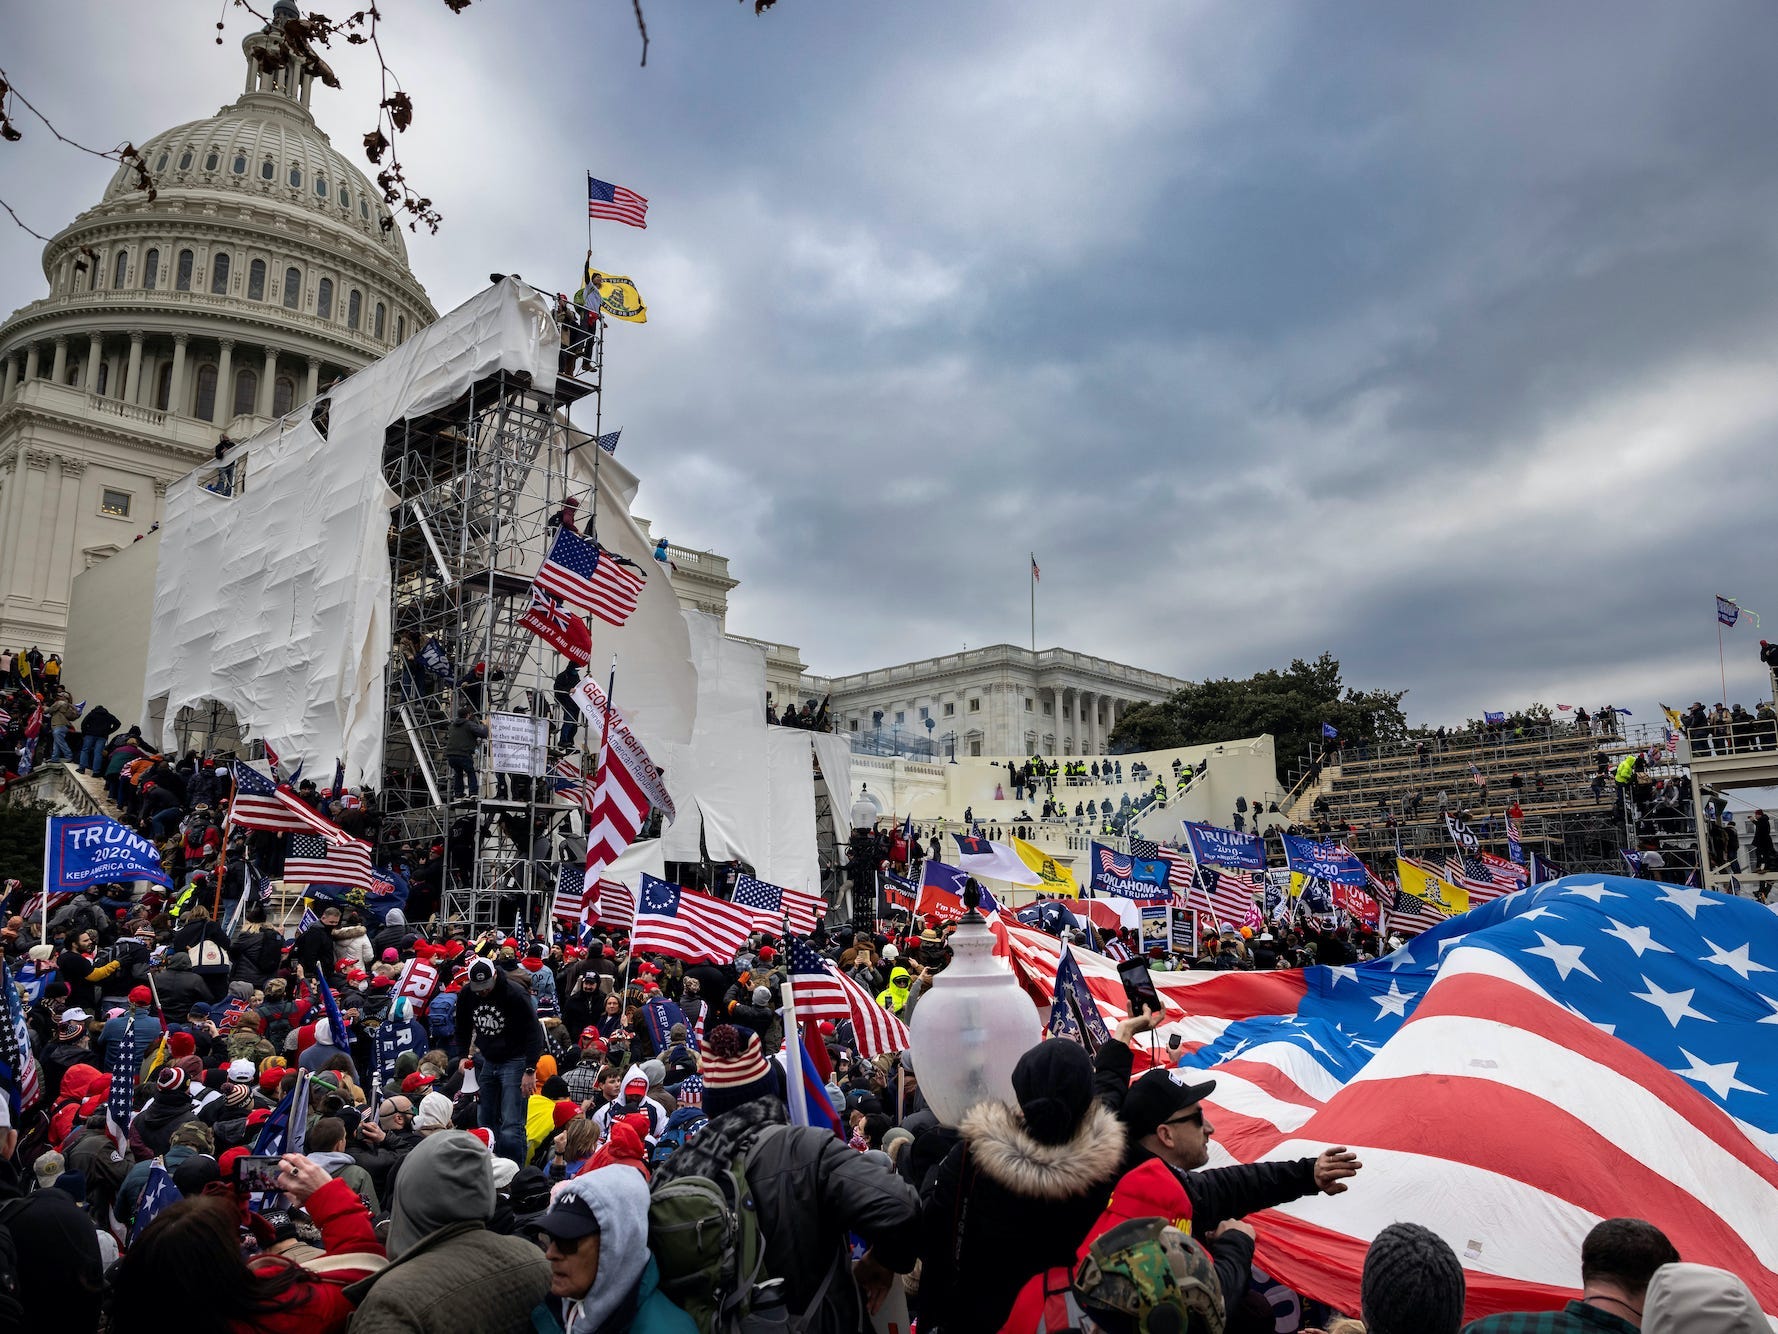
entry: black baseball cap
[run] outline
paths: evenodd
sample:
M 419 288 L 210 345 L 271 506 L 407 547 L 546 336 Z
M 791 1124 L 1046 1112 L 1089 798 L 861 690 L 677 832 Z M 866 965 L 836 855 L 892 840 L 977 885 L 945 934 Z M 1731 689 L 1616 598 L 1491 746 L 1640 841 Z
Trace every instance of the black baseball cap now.
M 576 1195 L 565 1195 L 554 1200 L 549 1209 L 536 1219 L 531 1226 L 534 1230 L 559 1240 L 574 1240 L 601 1232 L 600 1224 L 590 1205 Z
M 1171 1071 L 1157 1068 L 1146 1072 L 1132 1084 L 1125 1098 L 1121 1115 L 1131 1139 L 1139 1139 L 1154 1132 L 1158 1126 L 1207 1097 L 1216 1088 L 1214 1079 L 1197 1084 L 1188 1084 L 1175 1079 Z

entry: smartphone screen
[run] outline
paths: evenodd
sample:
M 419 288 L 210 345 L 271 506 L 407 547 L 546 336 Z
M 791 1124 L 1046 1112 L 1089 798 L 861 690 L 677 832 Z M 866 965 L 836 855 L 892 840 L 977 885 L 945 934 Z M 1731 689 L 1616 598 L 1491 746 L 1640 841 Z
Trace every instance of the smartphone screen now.
M 237 1180 L 245 1189 L 255 1192 L 273 1192 L 279 1189 L 277 1182 L 281 1157 L 274 1156 L 244 1156 L 236 1162 Z
M 1117 971 L 1123 984 L 1131 1016 L 1137 1015 L 1147 1008 L 1164 1012 L 1164 1006 L 1145 960 L 1138 957 L 1118 962 Z

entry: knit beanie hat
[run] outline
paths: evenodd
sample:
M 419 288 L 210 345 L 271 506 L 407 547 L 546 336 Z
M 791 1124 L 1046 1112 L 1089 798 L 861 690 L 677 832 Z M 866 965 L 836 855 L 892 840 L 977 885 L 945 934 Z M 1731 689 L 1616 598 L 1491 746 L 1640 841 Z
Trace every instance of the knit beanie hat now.
M 1057 1145 L 1071 1139 L 1094 1102 L 1093 1091 L 1094 1069 L 1092 1058 L 1077 1043 L 1045 1041 L 1025 1051 L 1015 1066 L 1011 1081 L 1028 1133 L 1042 1144 Z
M 1462 1268 L 1450 1246 L 1436 1234 L 1416 1223 L 1396 1223 L 1382 1230 L 1371 1244 L 1364 1263 L 1361 1289 L 1363 1316 L 1368 1334 L 1456 1334 L 1463 1322 L 1465 1283 Z
M 701 1055 L 700 1070 L 704 1085 L 703 1108 L 711 1118 L 756 1099 L 781 1092 L 781 1086 L 764 1057 L 758 1035 L 731 1025 L 717 1025 L 707 1031 L 705 1048 Z

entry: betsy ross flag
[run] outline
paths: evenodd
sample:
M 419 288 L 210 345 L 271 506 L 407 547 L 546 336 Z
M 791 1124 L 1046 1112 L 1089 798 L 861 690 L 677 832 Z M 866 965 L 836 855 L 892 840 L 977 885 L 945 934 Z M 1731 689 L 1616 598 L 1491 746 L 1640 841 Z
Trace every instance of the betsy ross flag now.
M 775 935 L 781 933 L 787 916 L 791 932 L 801 935 L 811 933 L 827 908 L 826 900 L 817 894 L 782 888 L 744 874 L 739 876 L 732 897 L 734 905 L 750 911 L 756 929 Z
M 268 777 L 244 762 L 237 761 L 234 766 L 235 791 L 230 810 L 230 820 L 235 827 L 289 833 L 312 832 L 334 841 L 348 837 L 340 829 L 290 793 L 280 788 Z
M 311 833 L 293 833 L 289 837 L 283 878 L 287 883 L 341 885 L 362 889 L 368 893 L 377 887 L 372 872 L 372 845 L 362 840 L 343 836 L 338 842 Z
M 1244 1163 L 1297 1157 L 1330 1142 L 1349 1146 L 1371 1171 L 1386 1164 L 1389 1190 L 1356 1188 L 1334 1207 L 1312 1196 L 1251 1215 L 1271 1279 L 1341 1310 L 1357 1309 L 1367 1243 L 1412 1200 L 1465 1266 L 1465 1319 L 1557 1305 L 1573 1280 L 1583 1240 L 1601 1217 L 1654 1218 L 1681 1255 L 1702 1255 L 1743 1279 L 1765 1313 L 1778 1312 L 1778 1257 L 1767 1242 L 1778 1199 L 1770 1147 L 1778 1127 L 1778 1043 L 1773 1043 L 1774 976 L 1744 966 L 1778 956 L 1778 919 L 1752 900 L 1659 882 L 1588 874 L 1492 901 L 1382 960 L 1280 973 L 1156 973 L 1170 1023 L 1155 1035 L 1164 1054 L 1170 1031 L 1183 1038 L 1172 1074 L 1186 1083 L 1217 1079 L 1204 1111 L 1228 1160 Z M 1002 919 L 999 929 L 1022 988 L 1040 1002 L 1052 993 L 1058 942 Z M 1127 1004 L 1113 967 L 1081 952 L 1076 957 L 1109 1023 L 1122 1018 Z M 1509 1229 L 1475 1236 L 1475 1219 L 1512 1219 Z
M 632 952 L 657 952 L 689 962 L 729 963 L 734 958 L 754 928 L 750 913 L 728 902 L 642 874 L 641 893 L 631 940 Z
M 517 622 L 538 636 L 578 666 L 585 666 L 590 660 L 592 644 L 591 632 L 584 620 L 567 612 L 559 600 L 533 586 L 530 591 L 530 606 Z
M 867 1059 L 908 1049 L 911 1041 L 907 1027 L 896 1015 L 876 1005 L 872 996 L 860 985 L 839 971 L 804 941 L 793 940 L 789 947 L 789 978 L 799 1018 L 809 1021 L 828 1020 L 838 1024 L 850 1020 L 860 1053 Z
M 589 218 L 615 221 L 639 228 L 645 229 L 648 200 L 631 190 L 596 178 L 588 173 Z
M 564 527 L 559 529 L 533 582 L 536 588 L 558 596 L 571 605 L 582 608 L 613 626 L 623 626 L 636 608 L 646 578 L 608 550 Z

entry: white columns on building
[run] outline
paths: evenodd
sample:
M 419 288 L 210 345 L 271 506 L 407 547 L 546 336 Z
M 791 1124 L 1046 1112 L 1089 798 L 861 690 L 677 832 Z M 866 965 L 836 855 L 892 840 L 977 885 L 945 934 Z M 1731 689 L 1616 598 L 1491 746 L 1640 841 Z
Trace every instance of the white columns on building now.
M 9 354 L 5 359 L 3 379 L 0 383 L 0 401 L 8 400 L 12 397 L 17 381 L 17 365 L 16 358 Z
M 144 334 L 142 330 L 132 330 L 129 334 L 130 344 L 127 370 L 122 398 L 126 403 L 137 404 L 139 400 Z
M 101 334 L 95 333 L 90 335 L 83 388 L 89 393 L 97 394 L 100 368 L 103 363 L 103 339 Z
M 234 390 L 232 366 L 232 354 L 235 342 L 232 338 L 222 338 L 220 344 L 217 390 L 214 412 L 214 419 L 222 424 L 228 422 L 234 414 Z
M 64 336 L 57 336 L 53 341 L 53 353 L 52 368 L 50 377 L 53 383 L 60 384 L 64 382 L 66 377 L 68 339 Z
M 79 501 L 83 475 L 87 467 L 86 459 L 62 454 L 59 460 L 60 471 L 54 518 L 54 531 L 49 541 L 43 544 L 49 556 L 41 575 L 35 595 L 40 603 L 49 600 L 65 603 L 73 574 L 72 565 L 76 552 L 76 529 L 79 519 Z
M 265 350 L 265 357 L 259 397 L 258 416 L 271 417 L 274 401 L 274 384 L 277 371 L 277 350 L 268 346 Z
M 39 364 L 39 348 L 36 342 L 27 343 L 24 379 L 27 383 L 38 378 Z
M 24 471 L 20 481 L 21 502 L 15 512 L 11 564 L 14 571 L 11 588 L 24 598 L 36 598 L 48 543 L 41 541 L 49 467 L 54 456 L 46 450 L 26 449 L 24 453 Z
M 185 399 L 185 382 L 187 349 L 190 337 L 188 333 L 181 332 L 174 336 L 174 352 L 167 409 L 175 414 L 182 415 Z
M 306 396 L 303 402 L 313 402 L 318 395 L 319 381 L 320 359 L 316 357 L 308 357 L 307 362 L 307 375 Z

